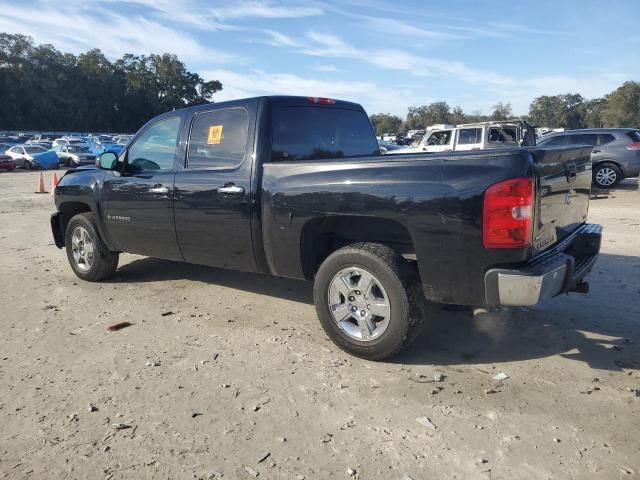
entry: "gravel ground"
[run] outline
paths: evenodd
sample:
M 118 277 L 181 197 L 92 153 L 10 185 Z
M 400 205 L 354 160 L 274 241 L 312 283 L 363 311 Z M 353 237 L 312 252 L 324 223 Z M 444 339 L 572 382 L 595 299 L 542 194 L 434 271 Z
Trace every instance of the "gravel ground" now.
M 38 172 L 0 173 L 0 329 L 0 478 L 69 479 L 165 478 L 170 479 L 216 478 L 319 479 L 498 479 L 637 478 L 640 474 L 640 299 L 640 197 L 635 180 L 625 181 L 611 196 L 591 201 L 590 218 L 605 225 L 602 254 L 590 277 L 591 294 L 558 297 L 533 308 L 504 309 L 473 318 L 467 310 L 432 306 L 425 330 L 413 346 L 391 362 L 375 363 L 354 358 L 337 349 L 323 334 L 313 308 L 311 284 L 122 254 L 118 274 L 102 284 L 85 283 L 74 276 L 63 252 L 53 246 L 48 219 L 54 208 L 50 195 L 33 195 Z M 133 326 L 113 332 L 106 327 L 125 320 Z M 510 375 L 505 381 L 492 380 L 500 371 Z M 113 429 L 117 422 L 131 428 Z

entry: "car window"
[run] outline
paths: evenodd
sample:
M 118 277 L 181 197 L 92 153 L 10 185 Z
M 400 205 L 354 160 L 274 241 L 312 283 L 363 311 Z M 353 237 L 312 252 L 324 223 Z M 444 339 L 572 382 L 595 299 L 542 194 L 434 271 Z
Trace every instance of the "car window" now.
M 273 114 L 271 161 L 311 160 L 320 159 L 342 158 L 369 155 L 380 155 L 379 147 L 370 122 L 364 111 L 335 108 L 304 106 L 306 107 L 275 107 Z
M 47 150 L 43 147 L 39 146 L 30 146 L 24 148 L 25 152 L 30 154 L 33 153 L 41 153 L 46 151 Z
M 597 145 L 598 141 L 598 134 L 576 134 L 572 135 L 567 135 L 567 145 L 589 145 L 593 146 Z
M 132 144 L 127 153 L 127 170 L 132 172 L 155 171 L 171 171 L 174 167 L 175 153 L 181 121 L 181 117 L 172 117 L 158 121 L 141 134 L 139 138 Z
M 513 126 L 505 126 L 503 127 L 492 127 L 489 129 L 488 142 L 493 143 L 518 144 L 518 131 L 517 127 Z
M 551 138 L 541 143 L 541 146 L 557 146 L 564 145 L 566 137 L 565 135 L 560 135 Z
M 640 131 L 629 131 L 631 132 L 627 132 L 627 136 L 633 140 L 635 142 L 639 142 L 640 140 Z
M 247 147 L 249 120 L 248 112 L 242 108 L 232 108 L 198 114 L 194 116 L 191 127 L 187 157 L 187 169 L 232 167 L 238 166 L 243 161 Z
M 615 137 L 611 134 L 599 134 L 598 137 L 598 144 L 600 145 L 604 145 L 612 142 L 615 141 Z
M 467 128 L 458 130 L 458 145 L 471 144 L 476 144 L 481 143 L 482 139 L 482 128 Z
M 452 130 L 445 130 L 441 131 L 434 131 L 429 137 L 427 141 L 427 145 L 432 146 L 438 146 L 449 145 L 452 134 Z

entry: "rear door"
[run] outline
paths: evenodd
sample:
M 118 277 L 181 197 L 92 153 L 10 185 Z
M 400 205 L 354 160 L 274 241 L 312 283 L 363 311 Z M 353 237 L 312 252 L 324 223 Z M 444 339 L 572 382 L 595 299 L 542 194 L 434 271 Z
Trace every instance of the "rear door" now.
M 483 140 L 483 127 L 473 127 L 471 128 L 461 128 L 457 129 L 455 150 L 459 151 L 478 150 L 482 148 Z
M 104 224 L 108 235 L 115 247 L 121 251 L 161 258 L 177 260 L 182 259 L 176 240 L 173 206 L 173 188 L 176 161 L 178 154 L 178 140 L 183 118 L 183 113 L 164 117 L 145 127 L 124 153 L 126 166 L 123 172 L 111 171 L 105 172 L 102 195 Z
M 185 163 L 177 172 L 175 182 L 175 219 L 178 241 L 185 260 L 194 263 L 247 271 L 257 271 L 252 241 L 251 224 L 252 195 L 251 190 L 252 159 L 257 102 L 253 101 L 246 104 L 225 108 L 214 108 L 197 112 L 189 122 L 189 132 Z

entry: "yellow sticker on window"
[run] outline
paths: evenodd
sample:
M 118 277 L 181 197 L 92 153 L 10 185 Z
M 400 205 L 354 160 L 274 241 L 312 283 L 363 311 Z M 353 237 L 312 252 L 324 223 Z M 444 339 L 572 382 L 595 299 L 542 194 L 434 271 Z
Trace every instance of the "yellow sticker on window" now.
M 223 129 L 223 125 L 214 125 L 209 127 L 208 133 L 207 144 L 220 144 L 221 142 Z

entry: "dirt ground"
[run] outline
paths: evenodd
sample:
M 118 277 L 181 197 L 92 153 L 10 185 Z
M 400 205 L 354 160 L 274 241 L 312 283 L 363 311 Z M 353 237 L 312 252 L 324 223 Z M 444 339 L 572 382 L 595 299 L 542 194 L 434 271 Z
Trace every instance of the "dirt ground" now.
M 468 311 L 432 306 L 425 330 L 413 346 L 391 362 L 375 363 L 351 357 L 334 346 L 322 332 L 312 304 L 311 284 L 125 255 L 115 277 L 98 285 L 75 278 L 63 252 L 53 246 L 49 225 L 52 197 L 33 194 L 38 172 L 0 173 L 0 478 L 57 479 L 160 479 L 258 478 L 277 479 L 611 479 L 640 477 L 640 273 L 640 200 L 636 180 L 626 181 L 608 197 L 591 201 L 590 220 L 605 225 L 602 254 L 590 277 L 591 294 L 558 297 L 533 308 L 504 309 L 474 318 Z M 107 326 L 126 320 L 134 325 L 114 333 Z M 503 371 L 510 377 L 496 382 L 492 377 Z M 126 423 L 130 428 L 114 430 L 115 423 Z M 444 375 L 442 382 L 432 381 L 437 373 Z

